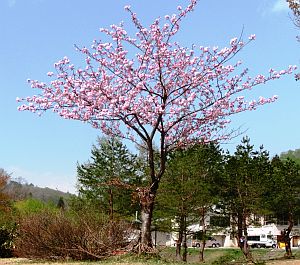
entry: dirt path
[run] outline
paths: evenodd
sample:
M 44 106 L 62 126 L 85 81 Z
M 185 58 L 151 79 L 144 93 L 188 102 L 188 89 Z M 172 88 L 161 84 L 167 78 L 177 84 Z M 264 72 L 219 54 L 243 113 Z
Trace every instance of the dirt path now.
M 300 260 L 279 260 L 275 261 L 272 261 L 267 263 L 267 265 L 300 265 Z

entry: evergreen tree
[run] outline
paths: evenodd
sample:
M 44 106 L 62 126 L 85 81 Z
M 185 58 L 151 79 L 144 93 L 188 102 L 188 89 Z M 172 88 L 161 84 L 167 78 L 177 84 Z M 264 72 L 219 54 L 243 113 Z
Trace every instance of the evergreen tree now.
M 126 216 L 133 216 L 136 208 L 131 199 L 131 195 L 135 184 L 138 184 L 142 180 L 138 168 L 138 161 L 137 157 L 129 152 L 125 145 L 117 138 L 102 138 L 98 140 L 98 145 L 93 145 L 91 152 L 91 161 L 77 166 L 79 195 L 88 199 L 97 202 L 103 210 L 109 213 L 111 219 L 113 219 L 115 213 Z
M 175 228 L 174 223 L 168 222 L 178 234 L 178 238 L 176 248 L 176 256 L 186 262 L 187 246 L 186 241 L 188 232 L 188 225 L 198 223 L 201 225 L 203 234 L 206 233 L 205 225 L 204 221 L 208 214 L 211 210 L 211 206 L 216 202 L 216 195 L 214 188 L 213 176 L 220 173 L 222 157 L 219 147 L 213 144 L 209 145 L 195 145 L 187 149 L 179 150 L 171 154 L 167 165 L 166 176 L 161 183 L 160 190 L 158 194 L 157 203 L 158 212 L 163 213 L 159 216 L 167 218 L 175 220 Z M 204 240 L 203 248 L 200 254 L 200 260 L 203 261 L 203 251 L 205 243 L 205 236 L 201 238 Z M 184 250 L 181 257 L 181 246 L 183 246 Z
M 244 137 L 241 144 L 237 146 L 234 155 L 227 155 L 225 170 L 225 174 L 220 177 L 222 177 L 218 182 L 223 184 L 219 186 L 219 191 L 221 195 L 223 205 L 226 211 L 231 216 L 233 233 L 236 237 L 243 253 L 248 260 L 253 260 L 247 241 L 247 228 L 252 221 L 252 217 L 254 214 L 261 213 L 264 202 L 264 198 L 267 180 L 270 176 L 270 164 L 268 152 L 261 146 L 258 151 L 254 151 L 254 146 L 250 144 L 250 140 L 248 137 Z M 237 226 L 237 231 L 234 230 Z
M 270 208 L 275 216 L 279 219 L 285 218 L 288 222 L 287 228 L 283 230 L 282 239 L 285 243 L 287 257 L 292 257 L 292 252 L 290 239 L 290 235 L 293 228 L 296 216 L 300 216 L 300 166 L 294 161 L 290 159 L 280 160 L 278 156 L 275 156 L 272 160 L 272 182 L 270 182 L 270 197 L 268 198 Z
M 66 207 L 63 197 L 60 197 L 57 204 L 57 208 L 58 208 L 63 211 L 64 211 Z

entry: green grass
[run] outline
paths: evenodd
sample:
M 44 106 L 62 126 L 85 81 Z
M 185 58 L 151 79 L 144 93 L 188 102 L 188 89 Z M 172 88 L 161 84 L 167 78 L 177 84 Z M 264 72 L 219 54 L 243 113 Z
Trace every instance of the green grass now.
M 128 255 L 118 257 L 114 257 L 107 260 L 102 263 L 111 264 L 121 263 L 128 264 L 157 264 L 176 265 L 185 264 L 177 260 L 175 256 L 175 248 L 164 248 L 160 250 L 160 255 L 155 257 L 139 257 Z M 231 265 L 238 264 L 236 265 L 246 264 L 244 257 L 240 249 L 236 248 L 220 248 L 218 249 L 206 249 L 204 255 L 205 265 Z M 252 249 L 252 254 L 254 258 L 258 265 L 263 265 L 267 261 L 279 259 L 283 258 L 285 251 L 281 249 Z M 199 249 L 190 248 L 188 249 L 187 264 L 200 264 L 199 259 Z M 294 249 L 293 254 L 295 255 L 295 259 L 300 259 L 300 249 Z
M 205 264 L 210 264 L 215 265 L 222 264 L 226 264 L 225 261 L 239 260 L 243 260 L 242 252 L 238 249 L 227 249 L 221 248 L 219 249 L 205 249 L 204 256 Z M 188 255 L 187 259 L 188 263 L 199 263 L 199 249 L 188 249 Z M 168 261 L 176 262 L 175 252 L 175 249 L 169 248 L 161 252 L 161 256 Z
M 72 261 L 55 263 L 35 260 L 28 262 L 27 261 L 14 263 L 5 263 L 8 264 L 18 264 L 22 265 L 32 264 L 73 265 L 141 265 L 145 264 L 152 265 L 181 265 L 186 264 L 177 260 L 175 256 L 175 248 L 162 248 L 159 255 L 145 256 L 137 256 L 128 254 L 120 256 L 111 257 L 106 260 L 95 262 L 80 262 Z M 204 255 L 205 261 L 204 265 L 241 265 L 246 263 L 242 253 L 238 248 L 220 248 L 218 249 L 206 249 Z M 285 251 L 281 249 L 252 249 L 252 253 L 257 265 L 265 265 L 267 261 L 283 259 Z M 193 249 L 188 249 L 187 263 L 190 264 L 203 264 L 199 262 L 199 249 Z M 296 259 L 300 259 L 300 248 L 296 249 L 293 249 L 293 253 Z

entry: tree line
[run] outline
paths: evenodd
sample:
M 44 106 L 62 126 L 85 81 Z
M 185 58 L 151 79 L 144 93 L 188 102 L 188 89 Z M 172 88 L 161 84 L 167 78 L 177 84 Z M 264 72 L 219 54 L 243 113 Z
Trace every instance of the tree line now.
M 167 158 L 165 178 L 161 181 L 152 218 L 152 229 L 164 232 L 176 232 L 178 236 L 175 251 L 178 259 L 187 261 L 187 238 L 191 235 L 188 227 L 193 224 L 199 224 L 202 228 L 198 236 L 202 243 L 199 249 L 199 260 L 203 262 L 205 242 L 210 235 L 219 229 L 230 228 L 231 235 L 239 242 L 242 237 L 246 240 L 238 245 L 248 261 L 253 259 L 250 248 L 247 242 L 247 226 L 257 225 L 254 216 L 271 215 L 276 219 L 284 217 L 289 221 L 282 239 L 286 246 L 286 256 L 292 257 L 290 235 L 295 221 L 300 215 L 299 203 L 300 165 L 285 155 L 272 157 L 262 146 L 256 149 L 245 136 L 232 155 L 215 143 L 195 145 L 173 151 Z M 10 256 L 14 253 L 20 256 L 48 258 L 52 256 L 61 257 L 69 256 L 75 259 L 100 259 L 121 250 L 137 252 L 140 238 L 140 227 L 141 207 L 137 193 L 150 183 L 145 150 L 141 147 L 138 154 L 133 153 L 117 138 L 98 138 L 91 151 L 91 157 L 87 162 L 77 165 L 78 180 L 77 184 L 78 195 L 65 201 L 62 197 L 56 204 L 47 203 L 31 198 L 10 197 L 11 193 L 5 192 L 5 188 L 9 183 L 10 175 L 1 170 L 0 207 L 2 242 L 0 242 L 1 254 Z M 155 166 L 159 167 L 159 153 L 155 151 Z M 205 219 L 213 213 L 214 217 L 208 227 Z
M 156 229 L 163 231 L 171 231 L 175 229 L 178 233 L 176 251 L 177 257 L 186 260 L 187 246 L 188 226 L 197 223 L 203 227 L 202 236 L 204 242 L 199 254 L 200 260 L 204 260 L 203 256 L 206 236 L 205 221 L 216 205 L 222 210 L 220 215 L 225 220 L 225 225 L 231 227 L 231 232 L 238 242 L 240 238 L 245 237 L 244 245 L 239 245 L 247 259 L 252 260 L 250 248 L 247 242 L 247 226 L 256 224 L 253 215 L 271 215 L 278 219 L 284 217 L 289 221 L 285 231 L 286 256 L 292 256 L 290 236 L 295 220 L 299 215 L 299 203 L 300 179 L 299 164 L 290 158 L 275 156 L 271 158 L 268 152 L 262 146 L 256 151 L 248 137 L 244 137 L 233 154 L 224 151 L 216 143 L 195 145 L 172 152 L 169 156 L 167 162 L 165 177 L 161 182 L 157 196 L 153 218 Z M 144 188 L 149 182 L 146 163 L 146 159 L 143 155 L 134 155 L 117 139 L 101 138 L 97 146 L 93 146 L 91 161 L 78 166 L 78 177 L 79 197 L 90 199 L 99 205 L 112 218 L 134 218 L 137 210 L 140 214 L 140 206 L 136 197 L 136 191 Z M 156 163 L 159 167 L 158 153 Z M 215 227 L 222 226 L 219 222 Z

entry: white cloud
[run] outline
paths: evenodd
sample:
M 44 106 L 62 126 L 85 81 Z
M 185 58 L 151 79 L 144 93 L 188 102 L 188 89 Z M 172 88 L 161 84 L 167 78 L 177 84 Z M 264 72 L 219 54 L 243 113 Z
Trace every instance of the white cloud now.
M 289 9 L 288 2 L 287 4 L 286 0 L 277 0 L 272 7 L 271 11 L 275 13 L 283 12 L 287 12 Z

